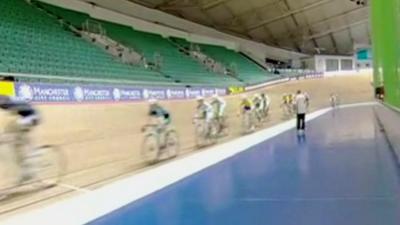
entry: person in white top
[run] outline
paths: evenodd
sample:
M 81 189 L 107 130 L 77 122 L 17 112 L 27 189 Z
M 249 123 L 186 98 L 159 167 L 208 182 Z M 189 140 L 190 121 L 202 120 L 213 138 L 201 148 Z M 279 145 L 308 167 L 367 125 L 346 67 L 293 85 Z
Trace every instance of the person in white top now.
M 307 108 L 308 102 L 307 98 L 299 89 L 295 98 L 295 102 L 297 117 L 297 130 L 300 132 L 304 132 L 305 128 L 305 117 L 307 112 Z

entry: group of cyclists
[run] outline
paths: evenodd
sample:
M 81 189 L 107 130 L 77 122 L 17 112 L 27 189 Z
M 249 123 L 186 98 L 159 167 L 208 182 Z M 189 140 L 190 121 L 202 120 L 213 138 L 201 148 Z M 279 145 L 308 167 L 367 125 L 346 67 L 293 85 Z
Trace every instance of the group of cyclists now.
M 198 96 L 196 99 L 197 103 L 195 116 L 194 119 L 203 121 L 204 126 L 204 132 L 210 135 L 221 135 L 225 130 L 227 128 L 225 111 L 227 104 L 224 98 L 216 94 L 209 99 L 209 100 L 202 96 Z M 267 117 L 271 102 L 268 95 L 264 93 L 258 94 L 249 97 L 246 93 L 241 95 L 240 110 L 239 115 L 245 116 L 249 116 L 252 125 L 251 129 L 254 130 L 257 123 L 255 122 L 261 122 Z M 153 122 L 157 123 L 162 131 L 170 124 L 170 113 L 160 105 L 158 101 L 154 99 L 149 100 L 150 108 L 149 115 Z
M 17 163 L 21 168 L 22 173 L 18 183 L 21 184 L 28 182 L 35 176 L 34 172 L 29 169 L 29 165 L 26 162 L 26 151 L 29 151 L 30 143 L 28 135 L 30 131 L 40 123 L 40 116 L 30 103 L 6 96 L 0 95 L 0 109 L 8 111 L 15 115 L 15 119 L 6 126 L 3 132 L 13 134 L 13 139 L 12 144 L 15 151 Z M 202 132 L 204 136 L 213 136 L 217 137 L 227 135 L 227 128 L 225 111 L 227 106 L 225 99 L 215 93 L 210 99 L 199 95 L 196 99 L 196 111 L 194 119 L 201 121 L 203 128 Z M 270 109 L 271 103 L 269 96 L 265 93 L 257 93 L 252 95 L 242 94 L 241 97 L 238 116 L 242 117 L 244 133 L 251 132 L 267 118 Z M 157 99 L 149 99 L 149 119 L 148 123 L 154 125 L 157 134 L 167 133 L 171 134 L 171 113 L 163 107 Z M 295 95 L 291 94 L 283 94 L 281 106 L 285 114 L 295 114 Z M 338 96 L 333 93 L 330 96 L 330 102 L 332 107 L 336 107 L 338 103 Z M 305 93 L 307 105 L 309 104 L 309 95 Z M 168 140 L 165 140 L 165 146 L 168 146 Z M 174 141 L 178 141 L 176 137 Z

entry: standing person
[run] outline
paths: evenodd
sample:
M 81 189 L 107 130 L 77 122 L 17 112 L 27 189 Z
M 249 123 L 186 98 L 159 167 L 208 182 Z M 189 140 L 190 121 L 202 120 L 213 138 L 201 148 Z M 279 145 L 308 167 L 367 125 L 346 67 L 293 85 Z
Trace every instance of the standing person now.
M 305 128 L 305 118 L 307 110 L 307 98 L 299 89 L 295 98 L 295 104 L 297 116 L 297 129 L 299 133 L 300 134 L 304 132 Z

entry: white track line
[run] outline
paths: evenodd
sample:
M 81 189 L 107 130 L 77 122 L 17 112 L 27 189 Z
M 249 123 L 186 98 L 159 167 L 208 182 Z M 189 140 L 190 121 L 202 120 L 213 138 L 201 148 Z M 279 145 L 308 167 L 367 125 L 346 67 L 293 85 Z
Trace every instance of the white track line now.
M 83 188 L 77 187 L 72 185 L 61 183 L 57 185 L 57 186 L 72 190 L 83 193 L 90 193 L 91 191 L 91 190 Z
M 291 129 L 295 128 L 295 120 L 293 119 L 267 129 L 234 140 L 211 148 L 205 151 L 195 153 L 190 156 L 180 159 L 174 161 L 115 182 L 90 192 L 67 199 L 42 208 L 14 216 L 6 220 L 0 221 L 1 225 L 24 225 L 29 224 L 52 225 L 80 225 L 85 224 L 133 202 L 183 179 L 206 168 L 247 150 L 251 147 Z M 307 121 L 312 120 L 332 110 L 328 108 L 308 114 Z M 376 104 L 374 101 L 369 103 L 352 104 L 351 107 L 372 105 Z M 348 107 L 345 105 L 340 108 Z

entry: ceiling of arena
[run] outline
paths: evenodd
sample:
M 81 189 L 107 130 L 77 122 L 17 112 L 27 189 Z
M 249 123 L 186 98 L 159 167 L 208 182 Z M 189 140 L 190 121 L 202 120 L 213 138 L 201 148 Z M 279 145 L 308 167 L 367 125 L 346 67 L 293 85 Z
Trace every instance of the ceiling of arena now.
M 195 22 L 215 28 L 221 31 L 264 43 L 269 45 L 311 54 L 319 53 L 324 54 L 352 54 L 355 44 L 370 45 L 369 10 L 368 4 L 356 4 L 361 0 L 128 0 L 136 3 L 172 14 Z

